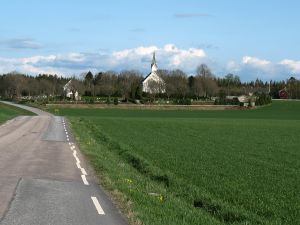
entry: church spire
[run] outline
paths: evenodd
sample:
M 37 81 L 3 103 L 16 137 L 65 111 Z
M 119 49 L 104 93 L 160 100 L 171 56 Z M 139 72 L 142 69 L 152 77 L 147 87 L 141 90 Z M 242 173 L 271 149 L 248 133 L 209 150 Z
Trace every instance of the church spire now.
M 153 52 L 153 57 L 151 65 L 151 68 L 152 72 L 158 71 L 157 70 L 157 66 L 156 61 L 155 52 Z

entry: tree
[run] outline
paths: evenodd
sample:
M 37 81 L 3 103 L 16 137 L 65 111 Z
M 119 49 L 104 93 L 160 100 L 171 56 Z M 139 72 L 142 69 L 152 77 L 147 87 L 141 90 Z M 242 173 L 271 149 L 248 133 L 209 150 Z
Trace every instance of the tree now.
M 200 79 L 200 81 L 199 81 L 201 84 L 203 92 L 205 98 L 211 97 L 213 95 L 217 93 L 218 89 L 218 87 L 215 79 L 211 71 L 206 64 L 201 64 L 197 69 L 196 71 L 198 79 Z
M 194 95 L 198 98 L 202 96 L 204 96 L 203 84 L 202 79 L 200 76 L 196 76 L 194 79 L 193 90 Z
M 116 91 L 117 80 L 117 76 L 115 74 L 108 72 L 106 73 L 102 73 L 101 78 L 98 83 L 99 84 L 100 92 L 105 95 L 109 97 L 110 98 Z
M 178 69 L 171 72 L 171 81 L 173 88 L 173 94 L 177 97 L 181 98 L 185 98 L 188 92 L 188 82 L 187 75 L 182 71 Z
M 120 92 L 120 93 L 125 100 L 127 100 L 131 97 L 133 99 L 135 99 L 136 92 L 142 79 L 142 75 L 137 71 L 132 71 L 134 70 L 130 71 L 123 71 L 119 74 L 118 79 L 118 89 Z
M 94 95 L 92 96 L 96 95 L 94 93 L 94 81 L 93 83 L 94 77 L 93 75 L 90 70 L 85 76 L 84 81 L 87 88 L 87 93 L 89 93 L 89 95 Z

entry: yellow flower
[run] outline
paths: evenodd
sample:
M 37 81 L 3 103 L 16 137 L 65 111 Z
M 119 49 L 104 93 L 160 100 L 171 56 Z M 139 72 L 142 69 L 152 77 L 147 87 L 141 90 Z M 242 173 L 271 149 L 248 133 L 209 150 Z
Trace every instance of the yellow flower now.
M 131 179 L 127 179 L 126 177 L 125 181 L 130 184 L 132 183 L 132 180 Z
M 159 199 L 162 203 L 164 199 L 162 195 L 160 195 L 159 198 Z

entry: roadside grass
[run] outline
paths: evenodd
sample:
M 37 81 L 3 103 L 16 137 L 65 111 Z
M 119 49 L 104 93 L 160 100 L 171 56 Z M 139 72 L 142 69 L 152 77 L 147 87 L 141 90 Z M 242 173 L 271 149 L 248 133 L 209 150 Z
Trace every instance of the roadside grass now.
M 285 224 L 300 224 L 300 193 L 299 189 L 300 159 L 299 144 L 300 136 L 300 102 L 275 102 L 271 105 L 254 110 L 239 111 L 235 110 L 217 111 L 166 111 L 99 109 L 49 109 L 58 114 L 68 116 L 71 122 L 82 151 L 88 157 L 101 179 L 102 184 L 116 197 L 124 211 L 130 218 L 131 224 L 149 224 L 160 225 L 173 224 Z
M 30 112 L 23 109 L 22 109 L 12 106 L 1 103 L 0 104 L 0 124 L 1 124 L 8 120 L 20 115 L 34 115 L 34 114 Z

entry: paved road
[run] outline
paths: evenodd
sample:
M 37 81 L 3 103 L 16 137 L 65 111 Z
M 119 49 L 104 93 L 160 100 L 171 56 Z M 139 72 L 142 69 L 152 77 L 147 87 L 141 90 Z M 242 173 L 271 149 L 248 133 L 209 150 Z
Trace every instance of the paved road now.
M 124 225 L 128 223 L 96 183 L 93 177 L 91 170 L 82 157 L 68 127 L 68 122 L 62 117 L 55 116 L 37 109 L 21 106 L 37 114 L 39 116 L 20 116 L 0 126 L 0 225 L 97 225 Z

